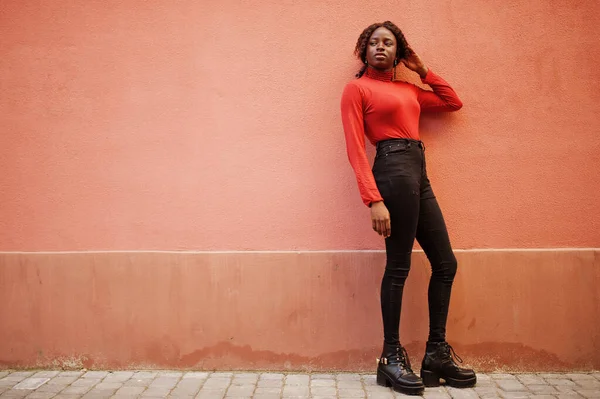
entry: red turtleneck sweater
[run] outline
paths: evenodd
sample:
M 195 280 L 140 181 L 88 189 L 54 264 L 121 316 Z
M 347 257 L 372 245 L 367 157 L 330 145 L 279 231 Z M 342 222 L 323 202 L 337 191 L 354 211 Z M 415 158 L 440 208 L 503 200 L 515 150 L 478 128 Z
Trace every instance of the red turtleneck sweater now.
M 448 83 L 429 69 L 422 81 L 430 86 L 434 91 L 424 90 L 410 83 L 392 80 L 393 71 L 381 72 L 369 67 L 362 77 L 347 84 L 343 92 L 341 103 L 342 120 L 346 141 L 348 157 L 356 175 L 359 189 L 363 201 L 368 207 L 373 202 L 381 201 L 382 198 L 376 185 L 365 151 L 365 135 L 374 146 L 378 141 L 395 138 L 405 138 L 419 140 L 419 117 L 421 111 L 454 111 L 462 108 L 462 103 L 455 92 Z

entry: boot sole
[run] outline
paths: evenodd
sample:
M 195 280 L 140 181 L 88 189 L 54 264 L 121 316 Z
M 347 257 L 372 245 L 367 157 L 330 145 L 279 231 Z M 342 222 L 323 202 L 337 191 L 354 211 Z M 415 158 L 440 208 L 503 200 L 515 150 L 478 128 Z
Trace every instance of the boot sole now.
M 475 375 L 473 378 L 463 380 L 451 378 L 445 378 L 445 377 L 430 371 L 425 370 L 421 370 L 420 374 L 423 381 L 425 387 L 440 387 L 440 378 L 444 379 L 447 385 L 456 388 L 467 388 L 472 387 L 476 385 L 477 379 Z
M 377 374 L 377 384 L 381 386 L 387 387 L 391 387 L 395 391 L 408 395 L 421 395 L 424 391 L 425 386 L 409 386 L 398 384 L 394 384 L 393 381 L 384 374 L 378 371 Z

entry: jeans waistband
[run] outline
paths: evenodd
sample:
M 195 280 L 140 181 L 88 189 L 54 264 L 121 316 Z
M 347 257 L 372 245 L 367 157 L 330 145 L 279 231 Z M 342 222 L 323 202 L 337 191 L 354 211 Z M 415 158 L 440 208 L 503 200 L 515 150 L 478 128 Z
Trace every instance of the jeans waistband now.
M 423 142 L 419 140 L 410 139 L 404 138 L 395 138 L 393 139 L 388 139 L 377 142 L 376 147 L 377 152 L 385 150 L 397 146 L 404 145 L 408 148 L 415 146 L 425 151 L 425 146 Z

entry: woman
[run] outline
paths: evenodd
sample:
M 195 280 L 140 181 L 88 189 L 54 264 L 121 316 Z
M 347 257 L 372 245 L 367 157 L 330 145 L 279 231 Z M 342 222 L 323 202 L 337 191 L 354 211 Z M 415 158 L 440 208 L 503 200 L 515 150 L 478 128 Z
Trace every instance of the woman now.
M 346 84 L 340 104 L 349 160 L 354 170 L 363 202 L 370 207 L 373 230 L 385 238 L 387 261 L 381 287 L 381 303 L 384 332 L 383 351 L 378 363 L 377 383 L 407 394 L 421 394 L 426 386 L 439 386 L 440 378 L 453 387 L 468 387 L 476 384 L 476 376 L 473 370 L 459 368 L 452 358 L 453 351 L 445 337 L 447 317 L 452 285 L 457 265 L 451 246 L 444 220 L 426 173 L 425 147 L 419 138 L 419 117 L 421 111 L 457 111 L 463 104 L 449 84 L 430 70 L 407 43 L 401 30 L 390 21 L 366 27 L 359 38 L 354 52 L 365 64 L 357 75 L 358 79 Z M 415 237 L 433 266 L 428 293 L 430 329 L 421 371 L 421 379 L 413 373 L 406 350 L 400 345 L 399 326 L 403 288 L 410 269 L 411 255 Z M 419 74 L 423 82 L 429 85 L 434 91 L 427 91 L 408 83 L 394 80 L 395 67 L 400 63 Z M 365 150 L 365 135 L 377 149 L 374 165 L 370 168 Z

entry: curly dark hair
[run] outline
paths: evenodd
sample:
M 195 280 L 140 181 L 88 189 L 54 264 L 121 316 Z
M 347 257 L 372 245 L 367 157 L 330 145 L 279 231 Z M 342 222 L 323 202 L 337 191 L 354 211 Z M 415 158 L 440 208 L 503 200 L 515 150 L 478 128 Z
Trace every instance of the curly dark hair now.
M 367 68 L 366 61 L 367 46 L 371 36 L 376 29 L 383 27 L 391 31 L 395 36 L 397 43 L 397 48 L 396 55 L 397 59 L 401 59 L 405 57 L 408 45 L 403 33 L 395 24 L 389 21 L 384 21 L 386 22 L 372 24 L 363 30 L 357 41 L 354 53 L 364 64 L 360 71 L 355 75 L 359 79 L 365 72 Z

